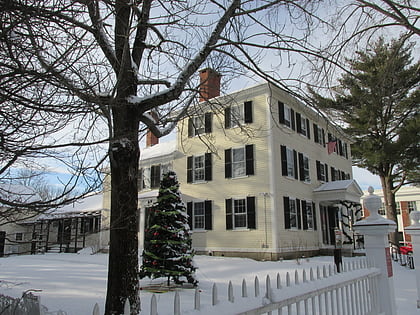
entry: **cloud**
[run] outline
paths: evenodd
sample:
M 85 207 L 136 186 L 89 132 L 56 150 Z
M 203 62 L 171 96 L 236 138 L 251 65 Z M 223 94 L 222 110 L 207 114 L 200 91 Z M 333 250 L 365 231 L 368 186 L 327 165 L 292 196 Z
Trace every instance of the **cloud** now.
M 382 189 L 382 188 L 379 176 L 375 175 L 368 171 L 368 170 L 353 166 L 352 171 L 353 169 L 353 177 L 357 182 L 363 190 L 367 190 L 369 186 L 371 186 L 375 189 Z

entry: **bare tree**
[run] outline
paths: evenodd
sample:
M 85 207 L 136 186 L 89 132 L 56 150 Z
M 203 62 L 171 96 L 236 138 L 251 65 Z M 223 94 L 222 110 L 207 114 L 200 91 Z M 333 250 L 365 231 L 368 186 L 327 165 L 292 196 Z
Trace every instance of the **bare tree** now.
M 121 314 L 126 297 L 130 302 L 132 315 L 139 312 L 137 192 L 139 141 L 143 130 L 148 128 L 158 137 L 168 134 L 179 119 L 191 108 L 198 106 L 197 95 L 198 82 L 194 75 L 200 67 L 209 66 L 231 78 L 247 73 L 268 80 L 288 89 L 292 78 L 296 83 L 305 83 L 305 74 L 299 75 L 303 61 L 322 60 L 323 69 L 316 72 L 326 76 L 331 68 L 340 67 L 340 49 L 350 42 L 340 40 L 341 29 L 336 30 L 330 41 L 321 46 L 318 40 L 310 41 L 311 35 L 324 27 L 332 26 L 321 14 L 324 3 L 319 1 L 266 0 L 262 1 L 246 0 L 177 1 L 149 0 L 75 0 L 70 2 L 63 0 L 0 0 L 2 10 L 0 14 L 0 82 L 3 88 L 0 92 L 1 110 L 0 153 L 6 162 L 1 164 L 0 176 L 4 176 L 9 168 L 18 165 L 30 165 L 40 160 L 53 157 L 74 170 L 76 181 L 70 181 L 67 191 L 76 185 L 78 178 L 85 178 L 92 183 L 86 176 L 99 170 L 105 158 L 97 148 L 106 142 L 111 174 L 111 216 L 108 282 L 105 314 Z

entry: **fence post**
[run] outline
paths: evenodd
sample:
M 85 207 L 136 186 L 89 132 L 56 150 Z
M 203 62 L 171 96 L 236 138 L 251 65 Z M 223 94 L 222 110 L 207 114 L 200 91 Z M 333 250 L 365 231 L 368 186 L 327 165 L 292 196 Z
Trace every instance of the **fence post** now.
M 381 271 L 378 282 L 378 286 L 380 289 L 378 293 L 380 312 L 386 315 L 396 315 L 396 308 L 392 268 L 392 263 L 387 236 L 389 232 L 395 231 L 396 227 L 395 222 L 384 218 L 377 213 L 382 204 L 381 198 L 373 194 L 374 190 L 371 186 L 368 190 L 369 194 L 364 200 L 364 206 L 370 213 L 369 217 L 354 224 L 354 230 L 359 233 L 364 235 L 366 255 L 368 259 L 372 261 L 375 267 L 379 268 Z
M 410 219 L 412 220 L 412 224 L 405 228 L 406 233 L 411 235 L 411 240 L 413 248 L 414 264 L 416 271 L 417 295 L 418 296 L 417 303 L 417 308 L 420 308 L 420 211 L 412 211 L 410 214 Z

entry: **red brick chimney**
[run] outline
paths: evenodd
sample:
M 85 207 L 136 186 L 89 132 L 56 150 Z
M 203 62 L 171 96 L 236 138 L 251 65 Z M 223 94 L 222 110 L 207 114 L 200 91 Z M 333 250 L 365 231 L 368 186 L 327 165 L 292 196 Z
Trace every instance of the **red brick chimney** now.
M 199 93 L 200 95 L 200 102 L 206 101 L 211 99 L 220 95 L 220 83 L 221 75 L 212 69 L 207 68 L 199 71 L 200 81 Z
M 146 138 L 146 147 L 150 147 L 159 143 L 159 138 L 154 135 L 150 130 L 147 131 Z M 152 112 L 148 113 L 155 119 L 156 123 L 158 121 L 158 117 L 156 113 L 152 111 Z

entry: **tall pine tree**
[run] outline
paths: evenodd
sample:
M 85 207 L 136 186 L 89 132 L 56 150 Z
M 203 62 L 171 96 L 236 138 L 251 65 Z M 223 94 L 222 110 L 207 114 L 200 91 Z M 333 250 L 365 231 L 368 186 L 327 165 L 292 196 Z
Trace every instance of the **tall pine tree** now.
M 193 276 L 196 269 L 192 261 L 194 254 L 188 221 L 188 217 L 185 205 L 181 199 L 179 189 L 179 184 L 175 172 L 171 171 L 163 175 L 161 182 L 157 202 L 150 208 L 150 225 L 145 231 L 145 236 L 143 256 L 143 263 L 141 267 L 140 274 L 141 278 L 147 277 L 154 278 L 167 277 L 169 287 L 171 278 L 178 284 L 184 282 L 181 278 L 185 278 L 189 283 L 196 285 L 197 283 Z
M 413 61 L 412 52 L 413 44 L 407 44 L 407 37 L 402 37 L 387 43 L 381 38 L 365 51 L 359 51 L 356 58 L 348 61 L 352 71 L 343 75 L 340 80 L 340 85 L 335 92 L 334 99 L 325 98 L 313 92 L 316 104 L 326 112 L 335 114 L 337 120 L 345 123 L 345 129 L 354 139 L 352 146 L 353 163 L 358 166 L 367 169 L 380 177 L 384 194 L 387 217 L 398 224 L 395 199 L 395 194 L 402 185 L 412 183 L 418 183 L 420 179 L 419 159 L 420 155 L 420 118 L 419 111 L 420 93 L 419 89 L 420 75 L 420 61 Z M 398 246 L 398 233 L 391 233 L 391 242 Z

